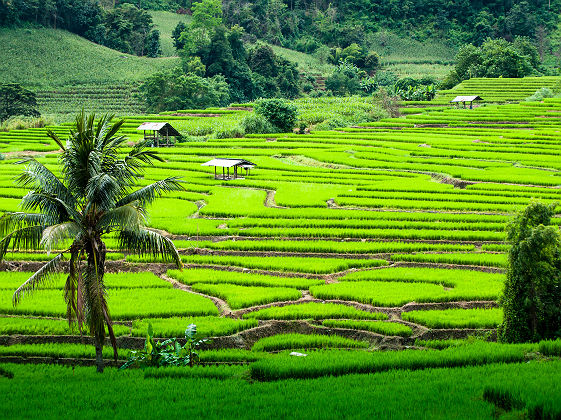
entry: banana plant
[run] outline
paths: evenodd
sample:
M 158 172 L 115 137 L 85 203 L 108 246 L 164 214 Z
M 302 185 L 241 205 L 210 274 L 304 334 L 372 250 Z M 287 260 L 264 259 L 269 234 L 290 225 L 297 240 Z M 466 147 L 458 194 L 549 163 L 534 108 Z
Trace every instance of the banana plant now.
M 169 339 L 158 343 L 154 338 L 153 329 L 150 323 L 148 327 L 146 342 L 143 349 L 138 351 L 132 351 L 127 361 L 120 369 L 126 369 L 130 367 L 146 368 L 151 367 L 178 366 L 188 366 L 192 367 L 200 361 L 198 351 L 198 347 L 209 340 L 196 338 L 197 329 L 195 324 L 189 324 L 185 332 L 185 343 L 182 347 L 177 338 Z

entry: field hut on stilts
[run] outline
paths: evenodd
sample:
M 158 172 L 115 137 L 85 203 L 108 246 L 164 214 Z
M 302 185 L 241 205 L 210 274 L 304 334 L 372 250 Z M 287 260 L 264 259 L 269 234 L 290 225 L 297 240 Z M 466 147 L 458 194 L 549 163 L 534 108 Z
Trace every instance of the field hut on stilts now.
M 136 129 L 144 132 L 144 141 L 151 141 L 152 146 L 155 147 L 167 146 L 168 147 L 174 144 L 177 137 L 181 137 L 181 134 L 167 122 L 145 122 Z M 173 141 L 169 140 L 173 137 Z

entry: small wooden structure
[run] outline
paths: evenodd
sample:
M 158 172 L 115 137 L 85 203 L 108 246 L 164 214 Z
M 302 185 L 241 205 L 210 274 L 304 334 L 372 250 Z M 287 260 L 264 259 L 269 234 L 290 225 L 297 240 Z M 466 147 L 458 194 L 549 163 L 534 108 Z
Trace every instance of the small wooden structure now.
M 214 166 L 215 172 L 214 170 L 215 179 L 229 180 L 236 179 L 240 179 L 240 175 L 242 174 L 244 169 L 246 173 L 246 176 L 249 175 L 251 169 L 253 169 L 256 165 L 253 163 L 244 159 L 230 158 L 216 158 L 201 165 L 202 166 Z M 217 168 L 222 168 L 222 174 L 218 174 Z M 230 174 L 230 168 L 234 169 L 233 170 L 232 174 Z
M 464 110 L 466 107 L 466 102 L 470 102 L 470 109 L 473 109 L 473 101 L 482 101 L 483 99 L 479 96 L 473 95 L 475 96 L 458 96 L 449 102 L 453 103 L 457 103 L 459 107 L 459 103 L 463 102 L 464 106 Z
M 170 137 L 178 137 L 182 135 L 167 122 L 145 122 L 136 129 L 144 131 L 144 140 L 152 140 L 152 146 L 159 147 L 162 142 L 162 146 L 171 146 L 174 142 L 170 143 Z

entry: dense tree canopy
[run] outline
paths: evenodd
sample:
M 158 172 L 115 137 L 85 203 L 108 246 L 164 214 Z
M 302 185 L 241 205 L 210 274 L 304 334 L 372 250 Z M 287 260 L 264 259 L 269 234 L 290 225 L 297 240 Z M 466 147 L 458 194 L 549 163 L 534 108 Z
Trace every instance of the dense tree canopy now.
M 540 62 L 537 50 L 531 43 L 528 38 L 518 37 L 511 43 L 503 39 L 487 39 L 479 48 L 470 43 L 462 47 L 457 54 L 455 68 L 443 83 L 443 87 L 451 87 L 464 80 L 474 77 L 489 77 L 493 78 L 500 77 L 518 78 L 535 73 L 539 73 L 540 67 Z
M 504 309 L 504 320 L 498 331 L 498 338 L 504 342 L 521 342 L 557 338 L 561 332 L 561 234 L 558 226 L 551 226 L 551 219 L 555 213 L 555 204 L 549 205 L 533 202 L 509 224 L 507 240 L 511 245 L 508 262 L 507 277 L 501 302 Z

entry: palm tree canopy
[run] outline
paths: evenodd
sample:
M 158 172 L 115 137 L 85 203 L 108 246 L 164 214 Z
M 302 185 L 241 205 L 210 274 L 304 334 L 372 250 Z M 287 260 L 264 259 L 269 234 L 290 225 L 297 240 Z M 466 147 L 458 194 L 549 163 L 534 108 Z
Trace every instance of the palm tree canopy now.
M 69 322 L 77 322 L 80 328 L 85 320 L 95 338 L 104 340 L 106 324 L 114 343 L 103 278 L 106 248 L 102 236 L 112 233 L 117 236 L 120 249 L 136 254 L 158 256 L 181 267 L 180 258 L 171 240 L 146 227 L 146 207 L 163 194 L 183 189 L 179 178 L 173 176 L 135 190 L 145 166 L 163 160 L 152 150 L 147 149 L 145 143 L 136 144 L 126 153 L 121 153 L 127 138 L 117 134 L 124 120 L 111 124 L 112 116 L 106 115 L 96 122 L 94 115 L 86 116 L 83 111 L 76 117 L 76 124 L 65 143 L 52 130 L 47 133 L 63 151 L 60 156 L 61 178 L 32 157 L 17 162 L 26 166 L 16 181 L 19 186 L 31 189 L 20 202 L 21 211 L 5 213 L 0 219 L 0 261 L 10 249 L 44 249 L 48 251 L 64 249 L 20 286 L 13 295 L 14 306 L 27 294 L 48 282 L 62 270 L 63 253 L 70 253 L 69 274 L 64 288 Z

